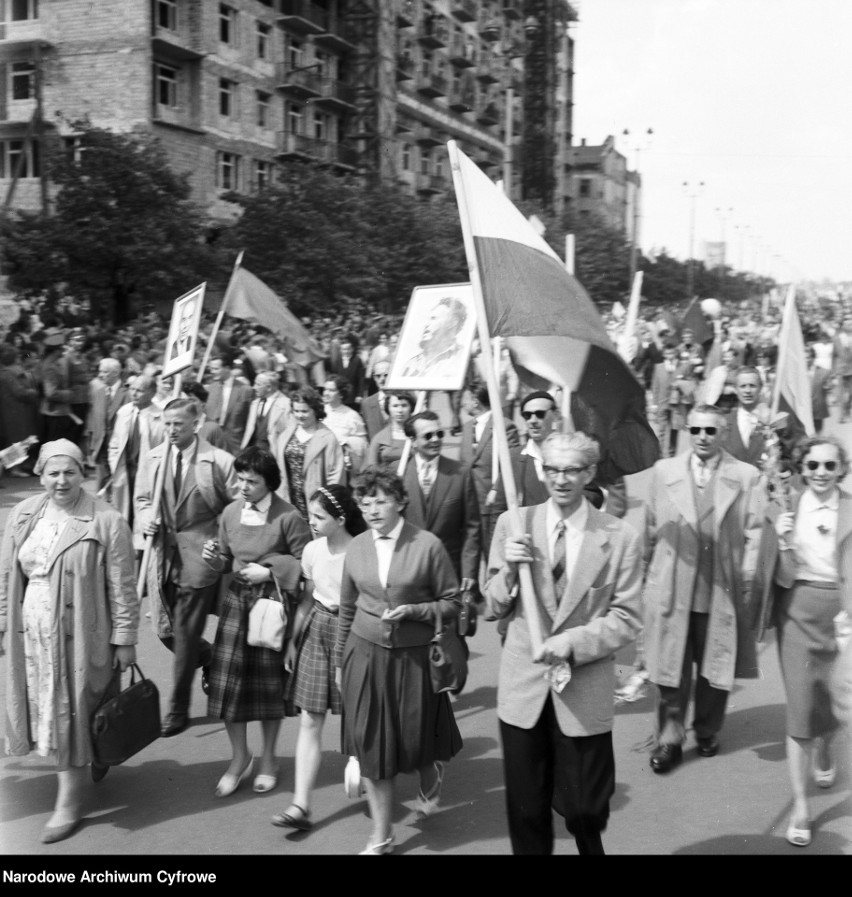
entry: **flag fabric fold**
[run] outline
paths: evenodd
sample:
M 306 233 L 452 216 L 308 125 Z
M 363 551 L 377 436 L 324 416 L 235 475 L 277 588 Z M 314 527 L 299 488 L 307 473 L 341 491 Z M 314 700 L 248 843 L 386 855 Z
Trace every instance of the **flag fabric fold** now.
M 289 359 L 300 365 L 307 366 L 325 357 L 319 346 L 296 316 L 287 307 L 283 300 L 259 278 L 243 267 L 237 267 L 232 276 L 223 303 L 226 313 L 232 317 L 255 321 L 281 337 L 286 343 L 286 353 Z
M 455 189 L 464 191 L 464 202 L 458 205 L 466 211 L 468 221 L 463 223 L 472 235 L 490 335 L 503 338 L 521 380 L 535 388 L 547 388 L 555 382 L 572 392 L 572 414 L 575 426 L 599 438 L 608 457 L 609 479 L 648 468 L 659 458 L 659 444 L 645 417 L 645 392 L 629 365 L 619 356 L 588 293 L 514 205 L 478 167 L 451 143 Z
M 804 434 L 810 436 L 815 433 L 812 408 L 811 384 L 803 335 L 795 301 L 795 286 L 791 284 L 787 294 L 779 337 L 773 405 L 775 410 L 790 414 L 788 432 L 798 435 Z

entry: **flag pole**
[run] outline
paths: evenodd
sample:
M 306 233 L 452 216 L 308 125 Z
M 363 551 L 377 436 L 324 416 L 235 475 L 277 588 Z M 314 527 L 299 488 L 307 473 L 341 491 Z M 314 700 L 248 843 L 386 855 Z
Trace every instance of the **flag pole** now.
M 780 403 L 780 388 L 781 390 L 783 368 L 787 360 L 785 348 L 788 341 L 784 339 L 790 326 L 790 314 L 795 302 L 795 286 L 792 282 L 788 287 L 788 291 L 783 312 L 781 329 L 778 336 L 779 353 L 770 411 L 770 422 L 776 418 Z
M 152 499 L 152 506 L 154 513 L 152 519 L 156 520 L 160 515 L 160 508 L 165 480 L 166 469 L 169 459 L 169 441 L 165 435 L 163 441 L 164 448 L 163 459 L 157 474 Z M 154 537 L 146 537 L 137 580 L 137 595 L 141 601 L 144 594 L 149 563 L 153 545 Z M 180 371 L 174 376 L 171 400 L 179 397 L 181 393 L 183 375 Z
M 643 272 L 637 271 L 634 276 L 633 284 L 624 329 L 618 346 L 619 352 L 624 360 L 629 363 L 633 360 L 630 351 L 631 339 L 633 338 L 638 318 L 638 312 L 641 296 L 641 291 L 643 276 Z
M 197 375 L 197 382 L 202 382 L 204 373 L 210 358 L 225 312 L 227 303 L 230 296 L 233 279 L 241 264 L 245 252 L 241 250 L 238 255 L 233 267 L 231 276 L 216 319 L 208 341 L 200 368 Z
M 503 472 L 503 482 L 509 513 L 510 530 L 513 538 L 519 538 L 524 535 L 508 443 L 505 420 L 503 416 L 500 392 L 491 352 L 482 351 L 482 359 L 492 412 L 493 436 L 500 458 L 499 462 Z M 480 275 L 473 238 L 470 227 L 467 200 L 464 189 L 456 142 L 452 140 L 447 144 L 451 162 L 451 167 L 457 202 L 459 207 L 461 227 L 470 276 L 480 343 L 484 347 L 490 346 L 490 337 Z M 535 600 L 535 594 L 530 564 L 518 564 L 520 596 L 528 626 L 533 656 L 538 654 L 543 644 L 541 618 Z
M 499 452 L 492 450 L 492 463 L 491 480 L 492 486 L 486 498 L 486 504 L 493 503 L 496 497 L 496 491 L 500 470 L 500 465 Z M 500 365 L 502 361 L 502 345 L 500 337 L 493 337 L 493 359 L 494 369 L 497 374 L 499 383 L 499 375 Z M 502 411 L 502 400 L 501 402 L 501 413 Z
M 560 407 L 561 413 L 561 429 L 564 434 L 571 434 L 574 430 L 573 422 L 570 409 L 571 407 L 571 391 L 565 384 L 560 384 L 561 394 Z M 569 274 L 574 275 L 575 271 L 575 237 L 572 232 L 571 234 L 566 234 L 565 243 L 565 267 Z
M 398 477 L 403 477 L 410 457 L 411 452 L 412 442 L 410 438 L 406 438 L 402 455 L 398 464 L 397 473 Z M 416 414 L 425 409 L 427 393 L 424 389 L 418 392 L 415 405 L 412 414 Z

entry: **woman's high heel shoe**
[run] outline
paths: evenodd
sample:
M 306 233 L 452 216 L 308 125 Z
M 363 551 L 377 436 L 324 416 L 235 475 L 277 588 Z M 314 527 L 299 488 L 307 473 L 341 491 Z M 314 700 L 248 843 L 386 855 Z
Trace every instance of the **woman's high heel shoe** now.
M 253 766 L 254 758 L 250 757 L 246 766 L 242 772 L 237 776 L 227 773 L 221 777 L 214 792 L 214 796 L 218 798 L 223 798 L 229 796 L 235 792 L 243 780 L 249 777 Z

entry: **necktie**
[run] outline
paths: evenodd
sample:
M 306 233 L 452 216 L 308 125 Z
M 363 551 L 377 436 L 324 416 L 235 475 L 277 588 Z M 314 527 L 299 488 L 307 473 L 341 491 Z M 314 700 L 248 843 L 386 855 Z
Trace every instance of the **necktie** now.
M 138 458 L 139 452 L 139 441 L 140 437 L 139 430 L 139 414 L 138 409 L 134 409 L 131 415 L 131 423 L 128 437 L 127 448 L 128 458 L 135 462 Z
M 182 452 L 178 450 L 177 454 L 175 471 L 174 476 L 174 492 L 175 502 L 179 499 L 182 483 Z
M 432 478 L 432 472 L 430 466 L 424 466 L 421 478 L 421 487 L 425 498 L 428 498 L 432 488 L 433 483 Z
M 696 469 L 696 484 L 699 489 L 703 489 L 707 484 L 710 472 L 708 466 L 703 461 L 699 460 Z
M 258 419 L 263 419 L 265 416 L 265 411 L 266 401 L 264 398 L 260 403 L 258 410 Z
M 557 535 L 554 547 L 553 563 L 552 572 L 557 598 L 561 598 L 564 593 L 567 586 L 566 550 L 565 539 L 565 525 L 564 521 L 559 521 L 557 529 Z

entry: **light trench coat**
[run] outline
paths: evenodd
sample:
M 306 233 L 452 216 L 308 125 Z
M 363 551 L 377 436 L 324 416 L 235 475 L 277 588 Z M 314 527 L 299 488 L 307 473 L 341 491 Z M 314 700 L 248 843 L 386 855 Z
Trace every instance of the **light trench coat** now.
M 93 758 L 90 730 L 90 717 L 113 680 L 113 646 L 136 645 L 140 610 L 134 575 L 134 558 L 129 527 L 119 513 L 108 504 L 83 492 L 73 509 L 72 515 L 51 554 L 48 573 L 53 625 L 55 700 L 58 769 L 88 765 Z M 19 552 L 49 500 L 45 494 L 23 500 L 12 510 L 4 534 L 0 556 L 0 631 L 5 632 L 7 701 L 5 727 L 7 753 L 14 756 L 27 755 L 32 745 L 28 709 L 22 607 L 27 580 L 19 563 Z

